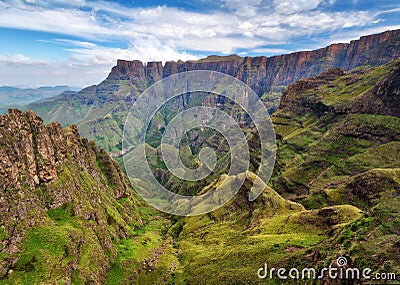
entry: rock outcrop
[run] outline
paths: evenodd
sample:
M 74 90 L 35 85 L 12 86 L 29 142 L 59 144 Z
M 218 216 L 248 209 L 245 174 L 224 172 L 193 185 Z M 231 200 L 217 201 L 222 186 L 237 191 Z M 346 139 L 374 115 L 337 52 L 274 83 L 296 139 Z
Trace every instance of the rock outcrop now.
M 45 126 L 40 118 L 32 111 L 23 112 L 16 110 L 9 110 L 9 114 L 0 116 L 0 253 L 0 278 L 17 278 L 13 280 L 19 284 L 22 272 L 35 272 L 37 279 L 31 279 L 39 283 L 52 283 L 58 280 L 64 280 L 67 285 L 72 283 L 73 275 L 84 283 L 104 283 L 111 261 L 117 256 L 114 241 L 129 237 L 132 227 L 141 223 L 130 188 L 126 184 L 124 175 L 119 165 L 112 160 L 105 151 L 98 149 L 95 143 L 80 137 L 75 124 L 63 130 L 57 122 Z M 122 197 L 130 207 L 122 207 L 119 201 Z M 62 255 L 59 250 L 65 251 Z

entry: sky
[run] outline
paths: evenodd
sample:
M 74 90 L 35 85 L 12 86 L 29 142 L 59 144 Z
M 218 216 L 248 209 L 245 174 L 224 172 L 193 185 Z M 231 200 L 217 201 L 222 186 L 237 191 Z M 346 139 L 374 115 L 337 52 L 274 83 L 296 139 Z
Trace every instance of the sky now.
M 33 87 L 63 85 L 81 87 L 97 84 L 105 78 L 118 59 L 149 61 L 193 60 L 216 54 L 221 55 L 237 54 L 241 56 L 270 56 L 320 48 L 333 43 L 348 42 L 361 36 L 400 28 L 400 0 L 204 0 L 190 1 L 186 0 L 166 1 L 144 0 L 133 1 L 49 0 L 0 0 L 0 85 Z

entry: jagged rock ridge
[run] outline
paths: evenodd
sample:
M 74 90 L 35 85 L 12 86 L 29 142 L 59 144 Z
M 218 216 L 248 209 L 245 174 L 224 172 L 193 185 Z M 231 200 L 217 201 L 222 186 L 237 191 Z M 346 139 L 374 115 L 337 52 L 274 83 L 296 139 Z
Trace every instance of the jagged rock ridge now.
M 112 160 L 106 152 L 98 149 L 95 143 L 80 137 L 75 124 L 63 130 L 57 122 L 45 126 L 40 118 L 32 111 L 23 112 L 11 109 L 8 114 L 0 116 L 0 247 L 0 278 L 11 278 L 10 282 L 22 283 L 28 276 L 31 283 L 52 283 L 58 280 L 64 280 L 67 285 L 79 281 L 85 283 L 103 283 L 110 268 L 110 263 L 117 254 L 114 242 L 129 237 L 133 228 L 141 222 L 132 193 L 125 182 L 124 176 L 119 165 Z M 120 203 L 122 198 L 129 207 L 123 207 Z
M 296 52 L 291 54 L 269 57 L 249 57 L 241 58 L 236 56 L 220 57 L 212 56 L 198 61 L 176 62 L 166 62 L 164 66 L 159 62 L 149 62 L 145 64 L 137 60 L 132 61 L 118 60 L 117 64 L 112 70 L 108 79 L 131 80 L 140 90 L 161 79 L 180 72 L 196 70 L 212 70 L 228 74 L 237 78 L 250 85 L 260 96 L 274 86 L 286 86 L 300 79 L 317 75 L 329 68 L 339 67 L 347 71 L 362 65 L 380 66 L 400 56 L 400 30 L 395 31 L 389 31 L 379 34 L 362 37 L 347 44 L 333 44 L 327 47 L 312 51 Z
M 362 70 L 369 67 L 386 63 L 400 56 L 400 29 L 364 37 L 348 44 L 336 44 L 314 51 L 297 52 L 292 54 L 270 57 L 248 57 L 242 58 L 235 55 L 225 57 L 211 56 L 197 61 L 179 62 L 166 62 L 164 66 L 159 62 L 150 62 L 145 64 L 137 60 L 130 61 L 124 60 L 119 60 L 106 79 L 98 85 L 88 87 L 77 93 L 71 92 L 65 93 L 50 100 L 41 101 L 28 105 L 26 109 L 32 109 L 43 118 L 45 122 L 58 121 L 63 127 L 76 122 L 81 133 L 115 156 L 122 155 L 121 141 L 124 121 L 130 108 L 140 94 L 153 83 L 158 80 L 179 72 L 190 70 L 210 70 L 222 72 L 233 76 L 250 85 L 265 102 L 269 110 L 273 112 L 279 104 L 279 99 L 285 87 L 299 79 L 315 76 L 331 68 L 341 68 L 347 71 L 356 67 Z

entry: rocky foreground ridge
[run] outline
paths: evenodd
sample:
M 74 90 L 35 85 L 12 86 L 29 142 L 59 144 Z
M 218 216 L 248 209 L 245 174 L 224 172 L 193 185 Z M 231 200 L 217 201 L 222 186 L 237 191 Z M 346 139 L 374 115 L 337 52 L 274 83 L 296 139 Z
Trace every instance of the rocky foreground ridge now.
M 52 123 L 46 126 L 40 118 L 32 111 L 22 112 L 14 109 L 0 118 L 0 279 L 9 278 L 18 284 L 27 282 L 50 283 L 63 279 L 64 283 L 69 284 L 79 281 L 88 284 L 88 282 L 103 283 L 110 266 L 110 262 L 116 257 L 117 252 L 115 242 L 130 236 L 133 229 L 142 223 L 131 191 L 126 184 L 121 169 L 103 150 L 99 150 L 95 143 L 80 137 L 75 124 L 63 130 L 58 123 Z M 130 205 L 124 208 L 121 204 Z

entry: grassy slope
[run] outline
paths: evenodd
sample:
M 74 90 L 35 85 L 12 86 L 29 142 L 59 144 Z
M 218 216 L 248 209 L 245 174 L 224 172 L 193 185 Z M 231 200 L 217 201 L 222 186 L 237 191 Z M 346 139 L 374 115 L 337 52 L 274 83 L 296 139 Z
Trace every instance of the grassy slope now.
M 247 202 L 247 195 L 252 182 L 250 178 L 240 192 L 230 203 L 208 215 L 186 218 L 181 222 L 183 226 L 178 239 L 181 262 L 184 267 L 184 276 L 189 284 L 254 284 L 258 282 L 257 269 L 267 262 L 272 266 L 277 266 L 287 264 L 288 260 L 301 260 L 310 249 L 325 242 L 345 225 L 361 216 L 359 209 L 350 205 L 338 206 L 311 211 L 307 211 L 300 205 L 284 199 L 272 189 L 267 186 L 262 196 L 253 202 Z
M 287 110 L 280 110 L 272 116 L 279 139 L 279 148 L 277 162 L 276 174 L 272 181 L 273 188 L 286 195 L 290 193 L 298 195 L 319 192 L 325 189 L 337 188 L 338 184 L 343 183 L 352 176 L 374 168 L 391 168 L 399 166 L 398 162 L 400 157 L 398 139 L 400 135 L 400 121 L 399 117 L 364 114 L 349 114 L 335 115 L 327 114 L 321 117 L 311 113 L 298 114 Z M 328 102 L 336 107 L 348 104 L 348 100 L 353 100 L 372 88 L 383 79 L 398 61 L 365 73 L 346 75 L 328 83 L 294 96 L 306 96 L 312 93 L 320 97 L 322 102 Z M 340 88 L 350 75 L 352 79 L 346 85 L 345 92 Z M 358 89 L 362 84 L 363 90 Z
M 276 202 L 271 204 L 263 202 L 273 190 L 268 190 L 253 204 L 236 197 L 229 205 L 208 215 L 184 219 L 180 222 L 183 226 L 178 240 L 185 277 L 189 284 L 252 284 L 258 282 L 256 272 L 265 262 L 272 266 L 314 266 L 318 268 L 330 265 L 340 253 L 346 255 L 354 266 L 369 267 L 376 272 L 400 272 L 399 255 L 400 249 L 399 230 L 399 177 L 400 145 L 398 140 L 400 133 L 400 121 L 399 117 L 363 114 L 317 115 L 312 112 L 295 113 L 287 109 L 281 109 L 272 116 L 279 139 L 277 165 L 271 185 L 286 197 L 294 199 L 310 210 L 301 209 L 276 211 L 272 214 L 264 211 L 280 204 Z M 398 62 L 394 62 L 386 66 L 364 72 L 344 76 L 296 96 L 311 94 L 330 106 L 343 106 L 370 90 L 386 76 Z M 284 200 L 275 193 L 272 197 L 278 201 Z
M 132 233 L 134 228 L 140 225 L 140 215 L 136 207 L 135 201 L 129 198 L 114 199 L 112 192 L 113 188 L 104 188 L 104 185 L 112 185 L 103 173 L 100 181 L 95 179 L 88 173 L 80 170 L 79 166 L 73 162 L 63 165 L 63 169 L 55 181 L 47 185 L 43 185 L 33 194 L 44 200 L 45 206 L 59 195 L 67 195 L 66 202 L 55 208 L 44 211 L 40 221 L 36 221 L 39 225 L 27 230 L 22 242 L 21 250 L 18 254 L 18 261 L 13 267 L 13 272 L 4 280 L 0 280 L 1 284 L 37 284 L 45 282 L 59 282 L 68 280 L 68 276 L 72 273 L 72 280 L 74 284 L 83 284 L 88 281 L 101 279 L 108 267 L 109 260 L 114 260 L 116 253 L 116 249 L 111 243 L 119 243 L 123 235 Z M 3 253 L 2 260 L 6 260 L 8 255 Z M 30 190 L 26 189 L 26 195 L 30 195 Z M 101 208 L 97 201 L 101 201 Z M 104 218 L 107 223 L 103 224 Z M 25 226 L 22 220 L 22 226 Z
M 400 117 L 365 114 L 346 114 L 336 115 L 326 114 L 319 117 L 311 112 L 300 114 L 296 114 L 287 110 L 279 110 L 273 117 L 276 133 L 280 136 L 278 156 L 278 165 L 272 184 L 279 192 L 298 201 L 308 208 L 315 209 L 330 205 L 350 204 L 355 205 L 365 211 L 362 218 L 349 224 L 329 245 L 323 244 L 315 249 L 326 258 L 325 263 L 334 259 L 339 250 L 349 255 L 356 266 L 368 266 L 379 272 L 400 271 L 399 254 L 399 199 L 398 195 L 400 188 L 399 179 L 400 157 Z M 333 81 L 306 91 L 298 97 L 313 94 L 326 105 L 339 109 L 360 97 L 382 81 L 399 64 L 398 60 L 387 65 L 357 74 L 348 74 Z
M 167 233 L 168 229 L 171 225 L 171 221 L 156 211 L 148 208 L 148 206 L 139 207 L 145 225 L 136 229 L 132 238 L 123 240 L 117 245 L 118 253 L 116 258 L 111 264 L 111 269 L 107 276 L 106 284 L 174 284 L 174 282 L 180 283 L 181 273 L 181 269 L 172 237 Z

